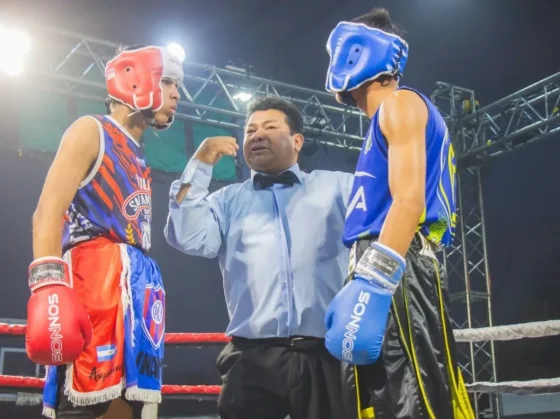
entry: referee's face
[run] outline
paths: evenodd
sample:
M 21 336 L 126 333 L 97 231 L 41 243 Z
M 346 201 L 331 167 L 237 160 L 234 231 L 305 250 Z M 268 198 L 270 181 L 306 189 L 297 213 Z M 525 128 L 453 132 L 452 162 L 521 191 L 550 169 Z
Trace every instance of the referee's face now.
M 284 113 L 278 110 L 270 109 L 271 110 L 257 111 L 252 114 L 247 122 L 243 149 L 246 162 L 250 168 L 258 172 L 273 174 L 281 173 L 283 171 L 294 165 L 297 161 L 298 154 L 303 144 L 303 137 L 300 133 L 292 135 Z

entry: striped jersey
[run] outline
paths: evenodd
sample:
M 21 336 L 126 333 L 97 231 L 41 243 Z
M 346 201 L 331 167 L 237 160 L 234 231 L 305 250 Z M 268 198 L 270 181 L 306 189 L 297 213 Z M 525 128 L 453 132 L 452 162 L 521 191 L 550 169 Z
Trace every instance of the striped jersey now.
M 151 248 L 151 171 L 147 164 L 143 148 L 127 131 L 109 116 L 92 116 L 97 122 L 100 132 L 100 148 L 98 157 L 88 176 L 82 183 L 65 215 L 63 225 L 63 252 L 82 242 L 101 236 L 105 236 L 116 242 L 129 244 L 147 251 Z
M 427 164 L 426 169 L 426 205 L 418 226 L 418 231 L 435 244 L 445 247 L 451 243 L 454 237 L 456 221 L 456 164 L 454 152 L 449 133 L 443 117 L 428 98 L 415 90 L 407 87 L 399 87 L 416 92 L 426 103 L 428 110 L 428 120 L 425 131 Z M 356 241 L 363 238 L 379 236 L 392 202 L 389 186 L 388 169 L 388 147 L 379 125 L 379 109 L 373 117 L 361 150 L 356 169 L 350 202 L 347 212 L 343 241 L 348 248 Z

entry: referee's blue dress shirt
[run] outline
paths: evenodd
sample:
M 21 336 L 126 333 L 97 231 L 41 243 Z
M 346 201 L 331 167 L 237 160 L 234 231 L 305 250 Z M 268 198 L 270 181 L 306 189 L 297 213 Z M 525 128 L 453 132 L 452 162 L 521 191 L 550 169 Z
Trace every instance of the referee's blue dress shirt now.
M 301 336 L 325 337 L 324 316 L 329 303 L 342 287 L 347 274 L 349 250 L 341 243 L 348 200 L 351 192 L 353 174 L 318 170 L 308 174 L 301 172 L 297 164 L 289 169 L 297 175 L 299 182 L 292 186 L 276 184 L 265 189 L 255 187 L 252 179 L 225 187 L 211 194 L 208 190 L 213 167 L 192 158 L 181 177 L 171 185 L 168 218 L 164 233 L 169 244 L 185 254 L 210 258 L 218 256 L 224 282 L 225 298 L 230 319 L 226 334 L 239 337 L 258 338 Z M 191 188 L 183 201 L 177 204 L 176 197 L 181 185 L 190 182 Z

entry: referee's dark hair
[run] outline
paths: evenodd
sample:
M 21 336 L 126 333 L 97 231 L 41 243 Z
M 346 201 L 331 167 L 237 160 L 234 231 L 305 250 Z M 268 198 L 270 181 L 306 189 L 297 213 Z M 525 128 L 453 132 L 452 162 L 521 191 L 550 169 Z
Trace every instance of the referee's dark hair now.
M 277 110 L 284 113 L 286 117 L 286 122 L 290 129 L 290 134 L 303 134 L 303 127 L 304 125 L 302 116 L 298 107 L 291 101 L 275 96 L 269 96 L 267 97 L 259 97 L 253 100 L 247 107 L 247 119 L 249 119 L 252 114 L 258 111 Z

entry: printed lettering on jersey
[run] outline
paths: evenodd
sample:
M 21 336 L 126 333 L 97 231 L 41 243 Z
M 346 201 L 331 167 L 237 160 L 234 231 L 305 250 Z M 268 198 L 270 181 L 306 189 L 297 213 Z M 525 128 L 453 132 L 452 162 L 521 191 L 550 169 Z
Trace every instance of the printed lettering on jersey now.
M 136 180 L 139 188 L 126 198 L 122 205 L 121 211 L 126 219 L 131 222 L 134 222 L 140 219 L 142 221 L 138 223 L 141 233 L 142 247 L 148 250 L 151 246 L 151 189 L 148 180 L 137 175 Z M 127 234 L 128 244 L 135 244 L 133 239 L 132 228 L 130 225 Z
M 81 214 L 77 210 L 74 204 L 71 204 L 64 217 L 64 221 L 70 238 L 69 243 L 74 244 L 90 239 L 90 235 L 88 233 L 93 227 L 91 222 Z
M 151 224 L 149 223 L 141 223 L 142 243 L 142 248 L 147 249 L 151 248 Z
M 165 292 L 161 286 L 157 285 L 155 288 L 153 284 L 149 284 L 146 286 L 142 321 L 142 325 L 144 332 L 155 349 L 158 349 L 163 339 L 165 328 Z
M 139 167 L 146 168 L 147 166 L 147 165 L 144 159 L 142 159 L 138 157 L 136 157 L 136 159 L 137 163 L 141 166 Z
M 354 210 L 358 209 L 363 211 L 367 211 L 367 206 L 365 192 L 363 184 L 358 189 L 354 195 L 347 210 L 346 217 L 348 217 Z
M 137 220 L 141 214 L 145 216 L 148 220 L 150 218 L 151 208 L 151 193 L 148 191 L 138 190 L 132 194 L 124 201 L 122 211 L 126 219 L 130 221 Z
M 447 220 L 453 221 L 453 215 L 456 205 L 456 160 L 448 129 L 446 128 L 442 144 L 440 155 L 440 160 L 441 174 L 438 186 L 438 197 L 446 214 Z
M 372 146 L 372 131 L 371 126 L 367 133 L 365 141 L 364 149 L 363 154 L 365 155 L 371 150 Z

